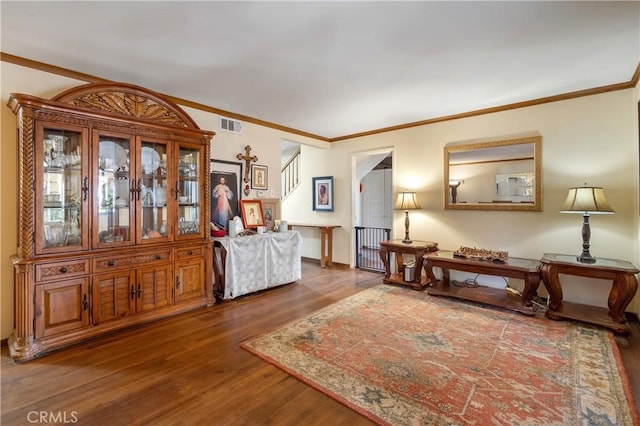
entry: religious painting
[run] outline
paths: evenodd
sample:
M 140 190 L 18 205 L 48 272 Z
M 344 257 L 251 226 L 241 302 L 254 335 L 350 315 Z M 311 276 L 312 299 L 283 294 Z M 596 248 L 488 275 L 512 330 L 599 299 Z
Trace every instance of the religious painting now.
M 241 207 L 243 227 L 246 229 L 253 228 L 260 226 L 265 226 L 264 214 L 261 200 L 257 199 L 253 199 L 251 200 L 241 200 Z
M 257 190 L 268 190 L 268 166 L 252 164 L 251 167 L 251 188 Z
M 330 212 L 334 211 L 333 188 L 333 176 L 329 176 L 327 177 L 316 177 L 312 178 L 313 192 L 313 211 L 325 211 Z
M 211 189 L 211 221 L 221 228 L 229 230 L 229 221 L 236 216 L 240 216 L 240 210 L 239 203 L 241 196 L 242 163 L 211 159 L 210 185 Z
M 265 225 L 269 231 L 273 230 L 276 220 L 280 220 L 280 199 L 276 198 L 264 198 L 266 199 L 261 199 L 262 203 L 265 222 Z

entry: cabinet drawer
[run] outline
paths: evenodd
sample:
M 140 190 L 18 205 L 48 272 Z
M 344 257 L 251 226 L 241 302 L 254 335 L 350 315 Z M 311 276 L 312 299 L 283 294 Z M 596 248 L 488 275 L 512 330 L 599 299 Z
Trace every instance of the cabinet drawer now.
M 89 274 L 90 263 L 88 259 L 81 259 L 79 260 L 68 260 L 50 263 L 38 264 L 35 266 L 36 278 L 36 282 L 45 282 L 70 277 L 75 277 Z
M 201 245 L 199 246 L 179 247 L 175 249 L 176 256 L 176 260 L 191 259 L 189 258 L 204 257 L 204 246 Z
M 94 272 L 98 273 L 113 270 L 151 264 L 166 263 L 172 261 L 172 249 L 170 248 L 165 249 L 119 256 L 107 256 L 94 259 Z

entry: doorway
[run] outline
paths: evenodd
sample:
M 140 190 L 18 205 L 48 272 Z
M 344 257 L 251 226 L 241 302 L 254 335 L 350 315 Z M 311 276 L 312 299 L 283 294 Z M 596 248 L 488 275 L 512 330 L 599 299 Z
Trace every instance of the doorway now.
M 358 184 L 358 192 L 355 197 L 357 201 L 355 229 L 355 267 L 378 272 L 384 272 L 384 265 L 379 255 L 380 242 L 391 239 L 391 235 L 393 216 L 392 202 L 393 194 L 393 157 L 391 149 L 372 153 L 368 156 L 367 161 L 361 160 L 362 167 L 358 170 L 361 174 Z

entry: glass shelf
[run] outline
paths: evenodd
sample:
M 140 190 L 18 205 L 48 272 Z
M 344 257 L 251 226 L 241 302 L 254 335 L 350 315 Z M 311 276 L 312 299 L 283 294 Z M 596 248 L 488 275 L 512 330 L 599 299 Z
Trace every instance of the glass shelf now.
M 43 202 L 43 208 L 46 209 L 78 209 L 81 208 L 77 205 L 68 204 L 60 203 L 49 203 L 45 202 L 44 204 Z
M 44 173 L 62 174 L 66 172 L 72 171 L 76 171 L 80 172 L 81 170 L 81 166 L 79 165 L 72 165 L 74 166 L 55 167 L 51 167 L 45 166 L 43 170 L 44 170 Z

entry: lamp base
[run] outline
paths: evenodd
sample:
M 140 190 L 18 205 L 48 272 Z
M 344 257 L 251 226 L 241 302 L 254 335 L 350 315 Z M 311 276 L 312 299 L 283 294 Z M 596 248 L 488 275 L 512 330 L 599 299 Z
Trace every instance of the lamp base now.
M 410 225 L 409 218 L 409 214 L 408 209 L 405 213 L 405 236 L 403 240 L 402 239 L 402 243 L 407 244 L 413 243 L 409 236 L 409 223 Z
M 592 257 L 589 252 L 585 253 L 584 252 L 576 258 L 578 262 L 582 263 L 591 264 L 596 263 L 596 258 Z
M 584 222 L 583 220 L 582 233 L 583 243 L 582 247 L 583 249 L 581 255 L 577 256 L 577 260 L 582 263 L 591 264 L 596 263 L 596 259 L 591 255 L 589 250 L 590 246 L 589 242 L 590 238 L 589 214 L 585 212 L 583 216 Z

